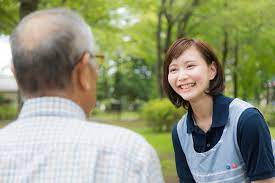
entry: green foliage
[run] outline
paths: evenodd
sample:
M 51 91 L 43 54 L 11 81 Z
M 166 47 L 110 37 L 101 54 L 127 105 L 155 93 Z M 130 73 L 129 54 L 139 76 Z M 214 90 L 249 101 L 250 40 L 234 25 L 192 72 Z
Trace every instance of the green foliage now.
M 157 66 L 157 47 L 156 36 L 158 21 L 158 13 L 161 7 L 161 1 L 148 0 L 138 1 L 122 0 L 118 1 L 108 0 L 39 0 L 39 9 L 58 7 L 66 7 L 74 10 L 80 13 L 92 28 L 96 40 L 102 53 L 105 57 L 105 61 L 99 64 L 99 74 L 97 92 L 99 101 L 103 99 L 113 98 L 130 103 L 137 100 L 145 101 L 159 96 L 159 85 L 156 81 L 160 78 L 156 76 Z M 225 0 L 201 1 L 197 7 L 191 7 L 193 0 L 175 0 L 173 1 L 166 1 L 167 17 L 174 17 L 171 39 L 169 43 L 175 40 L 177 36 L 178 25 L 180 21 L 184 21 L 181 16 L 187 11 L 192 10 L 189 21 L 184 22 L 184 36 L 199 38 L 209 42 L 215 49 L 220 59 L 222 58 L 225 38 L 224 32 L 227 32 L 228 38 L 228 51 L 225 65 L 226 83 L 226 93 L 231 96 L 234 86 L 232 74 L 236 73 L 238 77 L 236 86 L 238 89 L 238 97 L 248 100 L 255 100 L 260 101 L 265 91 L 264 84 L 274 76 L 275 70 L 275 43 L 272 38 L 275 36 L 275 8 L 273 0 L 243 0 L 229 1 Z M 0 0 L 0 33 L 9 34 L 19 20 L 19 9 L 20 1 L 14 0 Z M 168 22 L 163 20 L 161 38 L 167 37 Z M 235 64 L 234 48 L 238 42 L 238 63 Z M 161 46 L 165 45 L 165 39 L 162 39 Z M 149 76 L 141 72 L 145 69 Z
M 104 109 L 103 110 L 107 112 L 107 111 L 110 112 L 111 110 L 112 99 L 105 99 L 101 101 L 100 100 L 100 105 L 104 106 Z
M 0 108 L 0 120 L 11 120 L 15 118 L 17 114 L 17 110 L 15 105 L 1 105 Z
M 269 126 L 275 127 L 275 106 L 273 106 L 270 104 L 271 105 L 267 105 L 259 107 L 259 108 L 263 115 L 265 119 Z
M 112 124 L 114 123 L 120 126 L 123 126 L 130 129 L 131 125 L 136 126 L 136 122 L 138 125 L 139 126 L 144 126 L 144 123 L 141 123 L 139 118 L 139 114 L 136 112 L 125 112 L 125 111 L 120 113 L 114 112 L 103 112 L 99 110 L 95 109 L 94 109 L 90 115 L 90 120 L 93 121 L 97 121 Z M 127 122 L 131 122 L 133 124 L 131 124 Z
M 0 94 L 0 102 L 1 106 L 3 102 L 4 104 L 5 100 L 4 96 Z
M 9 34 L 11 30 L 12 30 L 17 23 L 19 19 L 19 2 L 16 0 L 0 0 L 0 36 L 3 32 L 5 34 Z
M 173 124 L 178 120 L 179 120 L 184 113 L 184 109 L 182 108 L 177 109 L 168 99 L 155 99 L 150 101 L 143 106 L 142 113 L 142 117 L 146 120 L 148 125 L 156 132 L 169 131 L 171 130 Z
M 265 92 L 263 85 L 275 74 L 274 57 L 274 49 L 275 47 L 273 39 L 269 39 L 274 37 L 275 9 L 274 3 L 270 0 L 252 1 L 245 0 L 229 1 L 221 0 L 219 1 L 203 1 L 200 7 L 196 8 L 195 13 L 192 17 L 187 28 L 187 36 L 199 38 L 208 41 L 215 49 L 220 59 L 222 58 L 224 49 L 223 45 L 225 37 L 224 32 L 227 32 L 228 38 L 227 57 L 225 61 L 226 87 L 227 85 L 226 92 L 232 92 L 234 87 L 234 82 L 231 74 L 236 73 L 238 78 L 237 81 L 238 96 L 246 99 L 253 100 L 261 93 Z M 235 47 L 238 43 L 238 61 L 236 65 Z
M 117 99 L 122 98 L 126 98 L 129 102 L 133 102 L 138 99 L 143 100 L 148 100 L 150 96 L 151 92 L 150 92 L 152 87 L 151 84 L 151 75 L 152 75 L 148 67 L 143 59 L 140 59 L 131 57 L 127 57 L 119 63 L 118 68 L 118 69 L 114 75 L 115 82 L 114 83 L 114 90 L 112 94 L 112 96 L 116 98 Z

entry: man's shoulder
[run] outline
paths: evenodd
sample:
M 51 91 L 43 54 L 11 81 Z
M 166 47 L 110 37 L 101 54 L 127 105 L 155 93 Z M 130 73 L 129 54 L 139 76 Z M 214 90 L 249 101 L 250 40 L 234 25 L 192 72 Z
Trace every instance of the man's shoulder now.
M 119 144 L 132 146 L 130 145 L 134 143 L 138 143 L 144 146 L 148 146 L 147 141 L 140 135 L 132 131 L 122 127 L 105 124 L 93 121 L 89 121 L 73 118 L 69 118 L 49 117 L 43 118 L 38 118 L 17 120 L 12 122 L 8 125 L 0 130 L 0 134 L 11 137 L 12 135 L 15 136 L 36 136 L 36 138 L 43 138 L 43 136 L 51 136 L 60 137 L 60 138 L 55 140 L 59 142 L 67 141 L 65 142 L 72 141 L 82 143 L 95 143 L 98 145 L 102 145 L 106 144 L 113 145 Z
M 134 140 L 143 142 L 146 141 L 142 136 L 135 132 L 126 128 L 118 126 L 112 125 L 94 121 L 84 121 L 86 122 L 83 127 L 95 132 L 98 134 L 102 134 L 102 136 L 109 137 L 113 140 L 116 138 L 122 138 L 126 137 L 131 139 Z
M 147 154 L 155 154 L 155 151 L 151 145 L 140 135 L 128 129 L 117 126 L 110 125 L 97 122 L 70 118 L 46 118 L 49 120 L 36 121 L 38 120 L 17 121 L 13 122 L 5 128 L 0 131 L 0 145 L 15 144 L 13 145 L 20 144 L 27 142 L 39 143 L 42 142 L 48 144 L 58 144 L 61 146 L 65 146 L 69 148 L 73 148 L 77 147 L 81 149 L 85 149 L 90 152 L 96 151 L 109 152 L 117 156 L 123 156 L 127 159 L 135 157 L 137 158 Z
M 85 121 L 80 129 L 79 134 L 80 132 L 82 137 L 81 139 L 91 140 L 95 143 L 99 143 L 104 142 L 104 144 L 99 144 L 97 145 L 102 145 L 106 147 L 108 146 L 111 148 L 118 148 L 121 150 L 126 150 L 138 148 L 143 149 L 150 149 L 152 148 L 150 144 L 148 143 L 146 139 L 139 134 L 131 130 L 122 127 L 91 121 Z
M 147 160 L 149 161 L 151 158 L 156 159 L 157 155 L 153 147 L 149 144 L 147 140 L 139 134 L 135 132 L 128 129 L 122 127 L 105 124 L 94 122 L 86 122 L 82 128 L 86 130 L 82 130 L 81 138 L 79 140 L 79 144 L 89 145 L 90 148 L 95 148 L 109 152 L 112 152 L 115 156 L 122 157 L 126 160 L 134 161 L 142 163 Z

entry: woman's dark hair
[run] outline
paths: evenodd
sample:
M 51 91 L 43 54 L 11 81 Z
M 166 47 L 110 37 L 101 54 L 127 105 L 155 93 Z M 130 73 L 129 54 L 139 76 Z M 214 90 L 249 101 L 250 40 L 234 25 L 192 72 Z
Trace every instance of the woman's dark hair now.
M 216 75 L 213 80 L 210 81 L 209 87 L 207 91 L 206 92 L 207 94 L 213 96 L 223 92 L 224 88 L 225 88 L 224 83 L 224 75 L 223 70 L 219 61 L 211 46 L 205 42 L 202 41 L 197 39 L 182 38 L 177 40 L 169 47 L 169 48 L 166 54 L 166 56 L 163 68 L 163 87 L 164 91 L 174 105 L 177 107 L 183 106 L 184 108 L 188 108 L 189 106 L 189 102 L 185 100 L 173 90 L 168 81 L 169 67 L 170 63 L 175 59 L 176 59 L 182 55 L 185 51 L 191 47 L 195 47 L 200 53 L 203 58 L 209 66 L 213 61 L 215 63 L 217 71 Z

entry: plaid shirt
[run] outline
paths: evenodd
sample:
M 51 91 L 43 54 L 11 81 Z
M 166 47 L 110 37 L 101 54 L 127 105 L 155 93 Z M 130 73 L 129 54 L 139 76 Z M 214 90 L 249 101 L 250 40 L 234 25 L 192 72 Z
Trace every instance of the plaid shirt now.
M 162 183 L 163 179 L 159 162 L 157 155 L 153 148 L 140 136 L 133 132 L 119 127 L 94 123 L 88 123 L 85 119 L 85 115 L 81 108 L 72 101 L 56 97 L 45 97 L 27 100 L 24 105 L 18 119 L 4 128 L 0 130 L 0 183 L 27 183 L 31 182 L 52 183 L 65 183 L 69 182 L 74 183 L 90 182 L 105 183 Z

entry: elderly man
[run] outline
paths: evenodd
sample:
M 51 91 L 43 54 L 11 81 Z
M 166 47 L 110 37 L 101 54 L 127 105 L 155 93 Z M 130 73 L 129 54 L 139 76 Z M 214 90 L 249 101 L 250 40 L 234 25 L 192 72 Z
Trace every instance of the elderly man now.
M 140 136 L 128 130 L 117 127 L 87 122 L 85 116 L 96 104 L 96 65 L 94 61 L 95 53 L 95 43 L 89 27 L 76 13 L 63 9 L 39 10 L 29 15 L 23 19 L 15 29 L 10 38 L 11 44 L 15 77 L 22 92 L 27 99 L 24 104 L 18 119 L 0 131 L 0 182 L 36 182 L 55 183 L 70 182 L 76 183 L 83 182 L 114 183 L 162 183 L 163 179 L 158 158 L 152 147 Z

